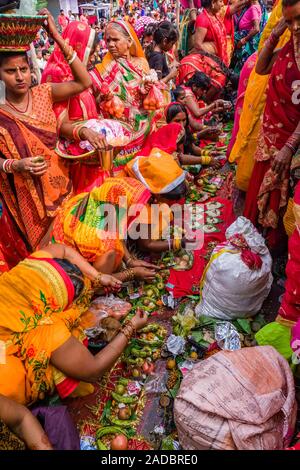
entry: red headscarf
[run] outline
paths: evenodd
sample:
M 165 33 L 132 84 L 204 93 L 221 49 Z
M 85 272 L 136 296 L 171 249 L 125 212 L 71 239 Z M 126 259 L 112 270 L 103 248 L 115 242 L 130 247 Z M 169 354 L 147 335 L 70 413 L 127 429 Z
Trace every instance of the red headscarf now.
M 84 65 L 87 65 L 91 50 L 94 44 L 95 32 L 90 26 L 81 22 L 74 21 L 69 23 L 62 35 L 63 39 L 76 51 L 78 58 L 82 61 Z M 57 117 L 60 122 L 67 111 L 71 120 L 90 119 L 98 117 L 96 103 L 95 99 L 88 89 L 79 95 L 70 99 L 69 102 L 62 102 L 55 104 L 54 109 Z M 42 75 L 42 82 L 61 83 L 65 81 L 73 80 L 72 70 L 66 61 L 62 52 L 57 44 L 56 44 L 53 52 L 50 57 L 46 67 Z
M 178 142 L 181 140 L 185 132 L 181 124 L 177 123 L 171 123 L 164 126 L 149 135 L 144 145 L 138 153 L 138 156 L 149 156 L 153 148 L 158 148 L 163 151 L 169 154 L 173 154 L 177 149 Z

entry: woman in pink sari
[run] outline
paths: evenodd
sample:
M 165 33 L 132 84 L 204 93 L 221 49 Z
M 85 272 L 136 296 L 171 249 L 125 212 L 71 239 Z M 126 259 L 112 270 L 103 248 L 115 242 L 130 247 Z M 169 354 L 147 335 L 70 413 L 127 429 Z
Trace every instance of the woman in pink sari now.
M 63 137 L 59 140 L 57 150 L 59 155 L 72 161 L 70 172 L 75 195 L 83 192 L 90 191 L 93 187 L 101 185 L 107 176 L 109 176 L 109 172 L 102 169 L 97 159 L 87 161 L 74 158 L 86 153 L 86 151 L 80 147 L 79 142 L 70 141 Z M 98 119 L 98 112 L 96 100 L 93 94 L 93 90 L 90 88 L 64 102 L 59 102 L 54 105 L 54 111 L 56 115 L 61 136 L 63 131 L 63 124 L 70 122 L 86 121 L 92 119 Z M 80 60 L 87 66 L 96 44 L 95 37 L 95 30 L 91 29 L 90 26 L 80 22 L 74 21 L 69 24 L 62 35 L 65 40 L 72 46 Z M 71 69 L 65 60 L 62 53 L 56 46 L 42 75 L 42 82 L 60 83 L 72 79 Z

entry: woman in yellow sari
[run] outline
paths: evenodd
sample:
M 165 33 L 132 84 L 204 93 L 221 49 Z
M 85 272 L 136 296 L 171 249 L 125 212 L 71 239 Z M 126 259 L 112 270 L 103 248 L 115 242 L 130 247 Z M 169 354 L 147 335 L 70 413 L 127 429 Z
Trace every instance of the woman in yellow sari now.
M 139 313 L 132 319 L 130 325 L 123 327 L 123 329 L 106 348 L 94 356 L 83 345 L 84 337 L 83 333 L 84 317 L 81 317 L 89 305 L 91 290 L 104 286 L 116 289 L 121 286 L 121 282 L 109 275 L 100 274 L 73 249 L 60 245 L 52 245 L 32 255 L 20 263 L 14 268 L 0 277 L 0 335 L 2 354 L 0 365 L 0 393 L 22 404 L 28 404 L 54 391 L 55 385 L 61 397 L 66 397 L 77 389 L 81 381 L 86 382 L 96 381 L 103 373 L 111 367 L 123 351 L 133 331 L 145 325 L 146 321 Z
M 236 181 L 238 188 L 244 191 L 248 190 L 249 183 L 254 165 L 254 156 L 257 146 L 257 141 L 261 125 L 261 117 L 264 110 L 266 99 L 266 90 L 269 79 L 269 75 L 258 75 L 255 71 L 255 65 L 249 78 L 239 123 L 239 130 L 236 140 L 229 157 L 229 162 L 237 162 L 237 166 Z M 260 39 L 259 50 L 260 51 L 273 30 L 282 18 L 282 2 L 279 0 L 275 6 Z M 289 30 L 285 30 L 278 43 L 277 48 L 281 48 L 287 43 L 290 38 L 290 34 Z
M 161 236 L 170 226 L 162 220 L 163 213 L 158 214 L 157 224 L 152 221 L 148 217 L 152 202 L 164 199 L 170 203 L 182 198 L 185 191 L 185 173 L 176 162 L 172 156 L 158 149 L 153 149 L 149 156 L 138 156 L 126 165 L 125 170 L 128 177 L 116 178 L 107 178 L 99 188 L 95 188 L 89 193 L 83 193 L 73 198 L 64 205 L 56 219 L 53 228 L 53 241 L 66 244 L 73 247 L 99 271 L 109 273 L 114 273 L 115 277 L 123 281 L 127 281 L 126 276 L 150 280 L 155 277 L 156 266 L 134 258 L 129 252 L 126 246 L 126 242 L 128 238 L 134 239 L 138 246 L 145 251 L 163 252 L 169 249 L 170 243 L 166 240 L 160 241 Z M 152 238 L 148 232 L 147 226 L 140 235 L 139 225 L 152 226 Z M 129 269 L 119 272 L 123 260 Z M 161 209 L 169 209 L 166 203 Z

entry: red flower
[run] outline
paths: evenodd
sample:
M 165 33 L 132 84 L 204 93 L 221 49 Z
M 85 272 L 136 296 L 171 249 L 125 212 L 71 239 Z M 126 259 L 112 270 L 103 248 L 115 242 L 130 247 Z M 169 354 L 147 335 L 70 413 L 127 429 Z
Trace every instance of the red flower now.
M 33 345 L 30 345 L 29 349 L 27 351 L 27 357 L 30 358 L 34 356 L 36 352 L 35 347 L 34 349 Z
M 31 302 L 31 306 L 35 314 L 41 314 L 41 309 L 40 305 L 37 304 L 33 302 Z
M 48 303 L 51 309 L 52 310 L 54 311 L 58 309 L 58 305 L 56 301 L 52 296 L 48 301 Z

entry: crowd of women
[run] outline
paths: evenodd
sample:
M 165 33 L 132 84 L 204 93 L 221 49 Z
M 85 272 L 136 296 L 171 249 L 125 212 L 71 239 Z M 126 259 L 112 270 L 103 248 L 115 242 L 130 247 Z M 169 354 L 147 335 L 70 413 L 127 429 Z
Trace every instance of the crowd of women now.
M 0 364 L 0 417 L 2 408 L 1 395 L 22 405 L 30 405 L 56 390 L 62 398 L 88 393 L 90 382 L 95 382 L 111 367 L 122 353 L 135 331 L 147 323 L 145 313 L 138 311 L 106 348 L 93 356 L 86 347 L 85 329 L 85 313 L 94 293 L 117 292 L 124 282 L 134 279 L 152 281 L 159 267 L 136 257 L 132 253 L 157 253 L 184 248 L 187 240 L 169 237 L 165 219 L 151 220 L 151 204 L 163 206 L 184 201 L 189 180 L 182 166 L 198 164 L 215 167 L 220 165 L 216 151 L 206 156 L 200 147 L 203 141 L 215 142 L 220 134 L 222 117 L 235 111 L 233 135 L 227 151 L 229 162 L 236 162 L 236 184 L 246 195 L 244 214 L 263 233 L 272 252 L 284 251 L 290 235 L 286 290 L 276 324 L 288 329 L 288 341 L 299 316 L 300 303 L 298 250 L 299 242 L 299 190 L 298 179 L 300 132 L 299 118 L 300 48 L 300 0 L 277 0 L 269 19 L 263 0 L 240 0 L 224 5 L 223 0 L 202 0 L 200 9 L 186 8 L 179 32 L 174 24 L 144 16 L 137 20 L 134 28 L 123 19 L 115 19 L 106 26 L 105 40 L 108 51 L 103 60 L 91 69 L 90 61 L 97 45 L 96 31 L 83 22 L 71 21 L 60 36 L 48 10 L 41 11 L 48 17 L 44 27 L 56 44 L 38 85 L 32 87 L 30 66 L 25 52 L 0 52 L 0 78 L 5 84 L 5 100 L 0 105 L 0 319 L 0 339 L 5 348 L 5 362 Z M 39 427 L 32 424 L 34 439 L 28 438 L 28 423 L 20 434 L 30 448 L 50 448 L 50 444 Z M 108 203 L 116 209 L 117 225 L 108 230 L 105 208 Z M 156 91 L 160 103 L 152 105 L 148 97 Z M 133 239 L 128 244 L 128 233 L 147 234 Z M 128 218 L 127 211 L 137 205 L 140 209 Z M 23 416 L 22 408 L 15 408 L 15 416 Z M 14 422 L 13 411 L 6 423 Z M 9 409 L 5 398 L 3 409 Z

